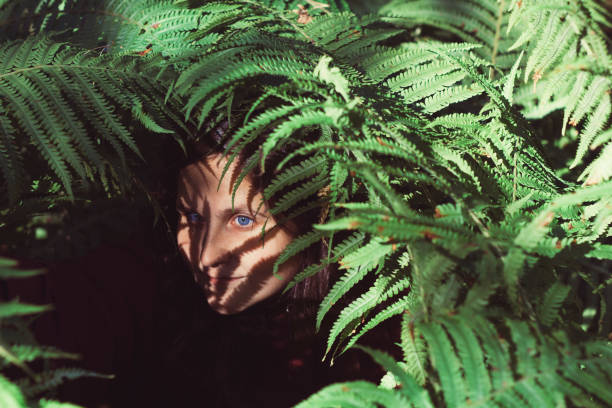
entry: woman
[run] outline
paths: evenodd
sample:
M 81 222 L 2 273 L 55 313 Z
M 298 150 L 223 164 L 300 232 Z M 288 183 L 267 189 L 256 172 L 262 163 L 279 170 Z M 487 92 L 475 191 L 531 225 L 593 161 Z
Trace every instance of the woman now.
M 317 207 L 283 223 L 284 214 L 270 214 L 274 205 L 283 192 L 267 199 L 263 195 L 264 187 L 269 185 L 274 175 L 272 170 L 284 156 L 282 152 L 270 155 L 266 162 L 266 173 L 256 168 L 238 184 L 239 175 L 250 157 L 257 153 L 262 141 L 260 137 L 243 148 L 223 174 L 229 159 L 223 155 L 225 125 L 221 125 L 209 134 L 209 138 L 191 148 L 193 155 L 180 167 L 176 195 L 177 225 L 176 234 L 179 251 L 195 285 L 183 280 L 189 289 L 176 286 L 180 278 L 176 273 L 171 290 L 177 297 L 166 302 L 170 306 L 183 305 L 182 311 L 174 311 L 176 328 L 163 328 L 164 333 L 182 332 L 173 342 L 166 359 L 166 371 L 163 382 L 167 392 L 161 405 L 226 407 L 241 406 L 287 407 L 293 405 L 331 381 L 329 369 L 320 362 L 322 348 L 314 334 L 314 310 L 328 287 L 329 267 L 298 284 L 285 294 L 281 292 L 295 275 L 327 253 L 326 242 L 321 241 L 281 264 L 277 273 L 273 275 L 273 265 L 286 246 L 296 237 L 311 230 L 320 217 L 321 209 Z M 316 195 L 309 199 L 319 200 Z M 232 201 L 233 189 L 237 187 Z
M 242 147 L 233 161 L 225 155 L 227 120 L 209 132 L 208 137 L 191 147 L 192 154 L 179 171 L 176 195 L 177 225 L 177 244 L 193 275 L 194 280 L 202 289 L 211 308 L 221 314 L 231 314 L 239 312 L 280 292 L 298 271 L 318 261 L 327 254 L 327 247 L 324 240 L 308 248 L 281 265 L 276 275 L 272 276 L 272 268 L 279 255 L 294 238 L 312 230 L 312 225 L 320 221 L 323 206 L 304 211 L 288 220 L 287 216 L 293 208 L 272 215 L 271 211 L 276 203 L 292 186 L 277 191 L 272 197 L 264 197 L 263 192 L 275 176 L 274 170 L 291 145 L 266 156 L 265 169 L 255 168 L 243 180 L 239 177 L 248 159 L 256 157 L 259 164 L 259 152 L 267 135 L 261 135 Z M 317 274 L 297 284 L 285 298 L 294 307 L 297 303 L 302 308 L 316 306 L 328 289 L 330 267 L 325 267 Z M 316 194 L 303 200 L 309 202 L 321 201 Z
M 193 274 L 195 281 L 205 294 L 208 303 L 212 309 L 221 314 L 232 314 L 237 313 L 278 293 L 296 273 L 302 261 L 297 255 L 281 265 L 276 276 L 272 275 L 272 268 L 279 255 L 299 232 L 295 223 L 279 224 L 271 214 L 262 194 L 257 188 L 252 175 L 247 177 L 238 187 L 233 198 L 232 193 L 234 186 L 230 176 L 223 177 L 223 170 L 229 160 L 219 153 L 213 153 L 181 169 L 176 206 L 180 216 L 177 231 L 178 246 Z M 236 174 L 239 167 L 235 161 L 229 167 L 229 174 Z

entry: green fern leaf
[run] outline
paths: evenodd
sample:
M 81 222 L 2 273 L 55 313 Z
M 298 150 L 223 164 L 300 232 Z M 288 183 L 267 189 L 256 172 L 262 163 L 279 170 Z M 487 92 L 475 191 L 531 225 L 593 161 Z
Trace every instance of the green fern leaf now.
M 21 154 L 16 147 L 16 130 L 8 119 L 4 114 L 0 114 L 0 170 L 7 188 L 9 201 L 11 204 L 16 202 L 20 192 L 23 188 L 25 178 Z
M 393 301 L 393 303 L 378 313 L 364 324 L 358 333 L 351 336 L 349 340 L 340 353 L 343 353 L 350 348 L 365 334 L 370 331 L 384 321 L 392 317 L 406 312 L 406 310 L 411 308 L 416 302 L 415 295 L 410 293 L 409 294 Z M 416 373 L 410 369 L 413 368 L 408 364 L 408 371 L 415 379 L 419 384 L 423 384 L 423 379 L 418 376 L 421 372 Z M 419 366 L 419 370 L 423 368 Z
M 99 116 L 103 124 L 125 144 L 134 152 L 142 158 L 142 156 L 131 135 L 124 125 L 118 121 L 116 117 L 110 113 L 111 110 L 108 105 L 108 102 L 92 89 L 87 81 L 88 78 L 80 72 L 74 70 L 73 77 L 80 85 L 83 92 L 87 95 L 87 99 L 95 113 L 94 116 Z M 117 146 L 117 143 L 113 141 L 109 132 L 104 132 L 100 134 L 115 146 Z
M 503 91 L 503 95 L 511 104 L 513 101 L 513 92 L 515 84 L 515 81 L 517 74 L 524 52 L 521 53 L 515 63 L 512 67 L 510 72 L 504 84 Z
M 282 145 L 286 140 L 290 138 L 295 131 L 302 128 L 314 125 L 333 125 L 335 121 L 326 114 L 327 113 L 315 111 L 303 110 L 300 114 L 294 115 L 288 118 L 275 128 L 273 132 L 268 137 L 264 143 L 262 149 L 262 169 L 263 167 L 264 161 L 271 150 Z
M 416 380 L 418 384 L 422 385 L 426 382 L 427 374 L 426 370 L 427 352 L 425 343 L 418 326 L 415 326 L 409 310 L 407 310 L 403 316 L 401 334 L 401 346 L 406 364 L 407 372 Z
M 484 356 L 478 340 L 472 328 L 466 325 L 460 319 L 450 319 L 445 322 L 445 326 L 453 341 L 461 362 L 461 366 L 465 375 L 465 380 L 469 399 L 472 401 L 479 401 L 487 398 L 490 394 L 492 389 L 490 379 L 484 361 Z
M 409 69 L 404 71 L 385 82 L 393 90 L 397 90 L 404 88 L 413 87 L 413 89 L 417 89 L 426 83 L 435 84 L 434 79 L 441 77 L 446 78 L 442 83 L 447 86 L 462 79 L 465 75 L 461 76 L 451 75 L 456 72 L 457 67 L 444 60 L 436 59 L 434 61 L 424 64 L 414 66 Z M 417 99 L 406 98 L 409 101 Z M 434 53 L 429 55 L 435 57 Z M 452 77 L 454 81 L 450 80 Z
M 272 123 L 282 118 L 288 114 L 294 111 L 306 108 L 305 104 L 299 104 L 284 106 L 267 110 L 245 125 L 240 128 L 232 137 L 226 147 L 226 153 L 232 150 L 240 150 L 245 145 L 256 138 L 264 129 Z M 238 149 L 234 149 L 236 145 Z M 229 169 L 229 165 L 225 167 Z M 225 168 L 224 173 L 227 171 Z
M 361 317 L 379 303 L 387 299 L 389 294 L 397 293 L 393 286 L 398 283 L 400 288 L 406 288 L 409 284 L 408 279 L 402 279 L 395 271 L 389 274 L 379 274 L 375 282 L 368 291 L 345 307 L 340 313 L 333 325 L 328 335 L 326 354 L 330 351 L 332 345 L 344 329 L 354 321 Z
M 592 185 L 600 183 L 609 179 L 612 177 L 612 168 L 609 164 L 612 160 L 612 142 L 608 142 L 601 152 L 597 159 L 592 162 L 581 174 L 578 178 L 578 180 L 585 180 L 585 185 Z
M 81 408 L 80 406 L 70 403 L 53 401 L 53 400 L 42 399 L 40 400 L 39 401 L 39 407 L 42 408 Z
M 349 86 L 349 82 L 343 75 L 338 67 L 329 68 L 329 64 L 332 60 L 331 56 L 323 55 L 319 60 L 317 65 L 314 70 L 313 75 L 325 82 L 332 84 L 337 92 L 341 95 L 346 102 L 348 102 L 350 98 L 349 93 L 350 91 Z
M 572 114 L 571 123 L 578 124 L 582 119 L 599 101 L 604 98 L 606 90 L 610 87 L 610 82 L 607 78 L 601 77 L 596 77 L 584 93 L 581 98 Z
M 15 278 L 25 278 L 38 275 L 44 273 L 44 269 L 23 269 L 18 266 L 18 261 L 8 258 L 0 257 L 0 279 Z
M 190 112 L 213 92 L 223 88 L 238 80 L 244 80 L 258 76 L 267 75 L 289 77 L 289 78 L 296 77 L 303 79 L 317 80 L 307 73 L 310 67 L 306 64 L 301 62 L 292 60 L 266 57 L 255 57 L 251 58 L 229 64 L 223 69 L 212 77 L 207 77 L 199 78 L 200 85 L 192 90 L 189 84 L 185 84 L 183 93 L 189 92 L 190 98 L 185 106 L 186 114 L 186 119 L 190 117 Z
M 110 379 L 114 378 L 114 375 L 107 375 L 80 368 L 59 368 L 38 374 L 38 382 L 32 383 L 28 380 L 22 380 L 19 384 L 22 390 L 26 396 L 32 396 L 57 387 L 67 381 L 82 378 L 91 378 Z
M 27 406 L 26 401 L 19 387 L 8 380 L 7 378 L 0 374 L 0 403 L 2 403 L 2 406 L 8 408 L 22 408 Z
M 323 157 L 316 156 L 307 159 L 285 170 L 277 176 L 272 181 L 264 190 L 264 195 L 268 200 L 276 193 L 282 189 L 314 175 L 324 169 L 327 162 Z
M 474 184 L 478 192 L 482 192 L 481 182 L 469 162 L 462 157 L 456 152 L 444 146 L 435 146 L 436 153 L 440 155 L 443 159 L 447 161 L 447 165 L 452 163 L 452 164 L 456 165 L 458 169 L 469 176 L 471 180 Z
M 598 243 L 594 245 L 594 249 L 589 252 L 585 256 L 594 258 L 599 259 L 608 259 L 612 260 L 612 245 L 607 245 Z
M 537 310 L 538 316 L 541 322 L 545 326 L 551 326 L 557 318 L 559 313 L 559 309 L 569 293 L 571 288 L 570 286 L 555 282 L 546 292 Z
M 45 347 L 23 344 L 11 345 L 10 349 L 11 353 L 16 357 L 16 359 L 22 362 L 31 362 L 41 358 L 48 359 L 78 359 L 79 355 L 77 354 L 64 352 L 52 347 Z
M 3 319 L 15 316 L 18 316 L 34 314 L 38 314 L 52 309 L 52 307 L 47 305 L 41 306 L 42 305 L 37 305 L 22 303 L 16 300 L 12 300 L 14 301 L 0 303 L 0 319 Z
M 341 267 L 347 270 L 333 286 L 321 303 L 317 312 L 316 325 L 317 330 L 318 330 L 326 314 L 336 302 L 361 280 L 365 277 L 366 274 L 378 266 L 380 259 L 385 257 L 391 250 L 391 245 L 385 245 L 383 240 L 379 238 L 374 238 L 368 243 L 355 251 L 345 255 L 340 263 Z
M 465 73 L 460 71 L 453 71 L 453 72 L 435 77 L 429 80 L 417 83 L 409 88 L 403 89 L 400 92 L 406 103 L 413 103 L 425 100 L 427 98 L 442 92 L 447 88 L 457 83 L 465 78 Z
M 396 363 L 392 357 L 385 353 L 365 346 L 355 346 L 359 349 L 369 354 L 373 359 L 387 370 L 391 372 L 401 386 L 399 388 L 399 392 L 404 395 L 407 399 L 417 407 L 429 407 L 434 408 L 431 400 L 424 389 L 419 386 L 412 377 L 411 377 Z
M 573 161 L 570 165 L 570 169 L 577 166 L 583 158 L 597 133 L 601 131 L 610 116 L 612 109 L 610 98 L 606 95 L 601 101 L 598 106 L 590 117 L 589 121 L 581 135 L 576 155 Z
M 320 190 L 329 184 L 328 178 L 324 176 L 319 176 L 305 183 L 286 194 L 276 202 L 274 206 L 270 211 L 272 215 L 284 212 L 296 204 L 299 203 L 306 198 L 315 194 Z
M 309 247 L 313 244 L 321 240 L 321 239 L 325 234 L 318 231 L 312 231 L 307 233 L 293 239 L 291 243 L 287 246 L 279 256 L 275 262 L 273 268 L 273 274 L 277 274 L 279 266 L 297 254 L 301 251 Z
M 434 128 L 437 126 L 448 128 L 459 128 L 469 130 L 480 128 L 480 123 L 481 118 L 477 115 L 466 113 L 455 113 L 447 115 L 439 116 L 427 125 L 428 128 Z
M 419 327 L 430 347 L 430 357 L 433 365 L 437 371 L 442 387 L 445 402 L 447 407 L 459 407 L 465 405 L 467 397 L 465 386 L 461 377 L 461 365 L 455 354 L 449 339 L 447 335 L 439 325 L 435 324 L 426 324 Z
M 72 179 L 60 154 L 48 138 L 46 132 L 44 132 L 41 123 L 36 119 L 31 117 L 29 113 L 31 110 L 29 105 L 21 95 L 21 93 L 3 79 L 1 82 L 5 91 L 3 93 L 15 111 L 17 120 L 22 128 L 28 133 L 43 156 L 47 161 L 52 169 L 62 182 L 69 196 L 73 196 L 71 184 Z
M 313 275 L 324 268 L 326 266 L 339 260 L 345 253 L 349 253 L 359 248 L 364 239 L 364 234 L 356 233 L 350 236 L 333 248 L 333 256 L 330 258 L 324 259 L 323 262 L 309 266 L 305 269 L 297 274 L 284 290 L 285 292 L 297 283 Z
M 340 383 L 329 385 L 294 407 L 297 408 L 312 408 L 337 407 L 339 406 L 349 408 L 375 408 L 379 406 L 403 408 L 407 406 L 407 401 L 393 391 L 378 387 L 370 382 L 362 381 L 353 381 L 355 382 Z

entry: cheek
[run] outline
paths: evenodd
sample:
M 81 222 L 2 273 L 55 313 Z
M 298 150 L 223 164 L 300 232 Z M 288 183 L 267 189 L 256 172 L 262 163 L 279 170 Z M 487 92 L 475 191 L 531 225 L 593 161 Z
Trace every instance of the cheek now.
M 191 263 L 191 249 L 190 251 L 191 244 L 191 240 L 188 228 L 181 228 L 177 233 L 176 237 L 177 241 L 177 245 L 180 251 L 185 258 Z
M 265 247 L 261 250 L 266 253 L 263 256 L 276 258 L 281 255 L 284 250 L 292 241 L 293 237 L 282 229 L 273 239 L 266 243 Z M 287 278 L 292 278 L 295 274 L 298 267 L 299 259 L 299 254 L 279 265 L 278 273 L 283 279 L 282 281 L 275 276 L 273 282 L 274 282 L 281 286 L 287 283 Z

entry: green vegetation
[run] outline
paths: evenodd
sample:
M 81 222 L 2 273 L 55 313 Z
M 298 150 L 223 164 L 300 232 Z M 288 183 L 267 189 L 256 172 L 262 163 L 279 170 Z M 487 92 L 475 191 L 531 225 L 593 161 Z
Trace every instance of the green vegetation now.
M 342 274 L 320 306 L 315 325 L 331 319 L 325 356 L 331 361 L 358 343 L 360 337 L 393 316 L 401 315 L 401 362 L 382 351 L 360 347 L 388 371 L 380 385 L 362 382 L 331 385 L 301 403 L 300 407 L 342 406 L 437 407 L 487 406 L 506 407 L 612 406 L 612 364 L 610 298 L 612 247 L 612 132 L 609 128 L 612 60 L 608 35 L 612 17 L 596 0 L 406 0 L 355 5 L 356 16 L 344 0 L 330 3 L 279 1 L 0 1 L 0 231 L 7 244 L 35 238 L 36 225 L 31 216 L 66 204 L 147 192 L 136 169 L 163 138 L 189 141 L 230 117 L 228 153 L 234 154 L 260 134 L 267 134 L 265 143 L 247 162 L 245 172 L 282 147 L 298 145 L 278 167 L 274 183 L 265 191 L 268 199 L 280 194 L 272 211 L 299 213 L 321 205 L 321 223 L 285 251 L 283 259 L 323 239 L 330 244 L 328 258 L 298 274 L 297 280 L 317 272 L 322 264 L 338 262 Z M 4 363 L 24 368 L 33 355 L 50 358 L 55 352 L 25 350 L 0 344 Z M 1 376 L 0 401 L 16 407 L 26 406 L 25 393 Z M 6 319 L 43 310 L 13 302 L 0 305 L 3 340 Z M 347 300 L 347 293 L 357 286 L 363 292 Z M 1 269 L 0 277 L 11 278 L 13 269 Z M 303 202 L 317 191 L 320 202 Z

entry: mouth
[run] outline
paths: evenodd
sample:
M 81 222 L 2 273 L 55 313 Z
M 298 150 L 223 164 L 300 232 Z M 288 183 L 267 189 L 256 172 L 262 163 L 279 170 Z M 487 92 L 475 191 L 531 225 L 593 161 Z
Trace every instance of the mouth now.
M 245 276 L 233 277 L 215 277 L 207 275 L 206 274 L 206 279 L 210 284 L 214 284 L 223 283 L 223 282 L 228 283 L 240 280 L 245 278 Z

